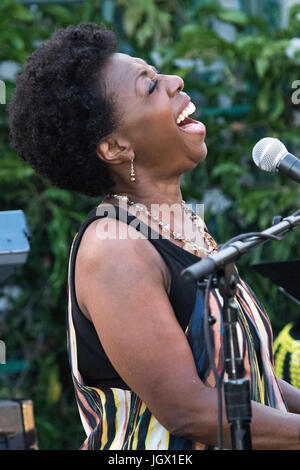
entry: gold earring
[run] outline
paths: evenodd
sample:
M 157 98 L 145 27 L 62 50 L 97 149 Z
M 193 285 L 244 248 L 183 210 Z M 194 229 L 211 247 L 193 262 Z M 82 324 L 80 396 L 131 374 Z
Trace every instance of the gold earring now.
M 133 158 L 131 161 L 130 179 L 131 182 L 135 182 L 136 179 L 135 178 L 136 174 L 135 176 L 135 171 L 133 162 Z

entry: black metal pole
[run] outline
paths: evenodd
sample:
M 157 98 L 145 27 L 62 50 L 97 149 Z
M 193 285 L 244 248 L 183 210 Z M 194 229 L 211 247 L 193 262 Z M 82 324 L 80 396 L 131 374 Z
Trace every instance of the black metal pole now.
M 267 241 L 267 237 L 277 236 L 281 236 L 281 237 L 300 224 L 300 210 L 290 216 L 283 218 L 278 222 L 260 233 L 261 237 L 257 236 L 249 237 L 249 240 L 240 240 L 233 242 L 228 246 L 219 250 L 215 253 L 206 257 L 183 270 L 181 274 L 186 281 L 199 280 L 210 274 L 215 272 L 220 268 L 228 264 L 237 261 L 240 257 L 251 249 Z
M 238 280 L 238 274 L 234 264 L 227 264 L 218 276 L 219 291 L 223 298 L 223 303 L 222 312 L 224 328 L 224 347 L 225 369 L 227 376 L 224 382 L 224 389 L 227 419 L 230 426 L 232 446 L 232 450 L 252 450 L 250 426 L 251 418 L 251 408 L 250 385 L 249 380 L 245 375 L 243 360 L 240 354 L 237 333 L 238 307 L 234 299 L 236 293 Z

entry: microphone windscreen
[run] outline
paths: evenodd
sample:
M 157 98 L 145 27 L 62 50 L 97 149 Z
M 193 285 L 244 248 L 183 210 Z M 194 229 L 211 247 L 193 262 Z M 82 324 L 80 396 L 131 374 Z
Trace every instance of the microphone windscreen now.
M 260 168 L 265 171 L 271 172 L 275 172 L 277 164 L 281 157 L 288 152 L 284 144 L 279 140 L 275 138 L 267 137 L 262 139 L 254 146 L 252 154 L 253 159 L 256 165 Z

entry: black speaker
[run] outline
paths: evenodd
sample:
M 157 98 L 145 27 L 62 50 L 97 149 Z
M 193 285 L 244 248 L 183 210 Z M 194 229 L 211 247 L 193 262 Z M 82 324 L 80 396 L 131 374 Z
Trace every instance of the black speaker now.
M 37 434 L 35 428 L 34 417 L 33 402 L 30 400 L 2 400 L 0 403 L 0 450 L 38 450 Z

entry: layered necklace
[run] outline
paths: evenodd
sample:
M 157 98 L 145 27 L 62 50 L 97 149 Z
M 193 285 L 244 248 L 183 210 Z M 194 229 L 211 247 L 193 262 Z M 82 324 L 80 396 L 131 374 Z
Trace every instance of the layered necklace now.
M 177 240 L 183 243 L 183 249 L 184 249 L 198 256 L 201 254 L 210 255 L 218 249 L 218 245 L 210 234 L 203 229 L 203 222 L 201 218 L 189 208 L 185 201 L 182 199 L 181 205 L 185 214 L 186 214 L 198 231 L 208 247 L 207 249 L 197 244 L 190 239 L 185 237 L 179 233 L 171 230 L 170 225 L 165 223 L 152 213 L 145 205 L 134 202 L 126 195 L 112 193 L 106 196 L 112 198 L 125 202 L 130 207 L 135 207 L 138 211 L 143 213 L 161 228 L 163 233 L 170 235 L 175 240 Z

